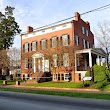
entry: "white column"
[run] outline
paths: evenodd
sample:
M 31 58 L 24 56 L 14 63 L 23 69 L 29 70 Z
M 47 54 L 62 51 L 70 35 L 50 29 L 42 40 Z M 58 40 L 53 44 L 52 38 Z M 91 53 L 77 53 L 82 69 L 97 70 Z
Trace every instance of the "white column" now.
M 33 58 L 34 62 L 33 60 L 34 64 L 34 74 L 36 71 L 36 60 L 37 59 Z
M 103 66 L 102 57 L 102 55 L 100 61 L 101 66 Z
M 100 61 L 99 56 L 98 54 L 97 57 L 96 61 L 97 65 L 100 65 Z
M 89 66 L 91 69 L 92 65 L 92 55 L 90 50 L 89 52 Z
M 41 72 L 41 64 L 39 63 L 41 63 L 39 58 L 38 60 L 38 71 Z
M 44 73 L 45 69 L 45 64 L 44 57 L 42 57 L 42 70 Z
M 107 68 L 107 57 L 105 57 L 106 66 Z

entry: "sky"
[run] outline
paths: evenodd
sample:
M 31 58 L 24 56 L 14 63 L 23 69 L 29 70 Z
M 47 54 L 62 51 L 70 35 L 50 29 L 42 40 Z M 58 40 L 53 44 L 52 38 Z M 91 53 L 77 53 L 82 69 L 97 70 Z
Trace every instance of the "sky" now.
M 57 21 L 74 16 L 75 11 L 76 12 L 79 12 L 80 14 L 91 10 L 105 5 L 110 4 L 110 0 L 0 0 L 0 12 L 3 12 L 5 7 L 7 6 L 11 6 L 15 8 L 14 12 L 14 16 L 16 20 L 16 21 L 20 27 L 20 30 L 21 28 L 22 32 L 26 32 L 27 30 L 27 26 L 32 26 L 34 29 Z M 110 21 L 110 8 L 107 9 L 86 14 L 80 17 L 85 21 L 89 21 L 91 28 L 91 29 L 94 34 L 94 30 L 97 30 L 97 25 L 99 22 L 101 23 L 105 21 Z M 20 35 L 16 35 L 15 38 L 13 47 L 21 48 L 20 47 L 20 41 L 21 43 Z M 97 44 L 96 38 L 95 41 Z

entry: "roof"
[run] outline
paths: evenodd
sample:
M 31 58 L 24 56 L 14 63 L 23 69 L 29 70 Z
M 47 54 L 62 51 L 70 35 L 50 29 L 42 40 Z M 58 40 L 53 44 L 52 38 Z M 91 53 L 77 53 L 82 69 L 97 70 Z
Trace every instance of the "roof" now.
M 90 49 L 86 49 L 76 50 L 75 53 L 89 53 L 91 50 L 91 53 L 97 54 L 105 57 L 107 56 L 106 52 L 101 48 L 88 48 Z

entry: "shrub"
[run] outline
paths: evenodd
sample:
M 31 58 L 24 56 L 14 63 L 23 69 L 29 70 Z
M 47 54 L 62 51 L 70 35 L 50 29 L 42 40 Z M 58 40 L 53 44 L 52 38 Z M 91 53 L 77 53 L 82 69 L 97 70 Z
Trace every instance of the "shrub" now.
M 106 73 L 107 69 L 105 66 L 94 65 L 93 67 L 94 73 L 94 82 L 99 82 L 105 80 L 106 78 L 105 71 Z
M 100 89 L 109 84 L 107 81 L 108 80 L 106 80 L 96 83 L 95 82 L 92 86 L 92 88 L 99 89 Z
M 95 66 L 93 66 L 94 74 L 94 85 L 93 83 L 92 87 L 98 89 L 104 88 L 102 87 L 108 85 L 108 84 L 110 81 L 110 70 L 107 69 L 106 66 L 93 65 Z M 90 72 L 88 70 L 86 73 L 86 76 L 90 76 Z M 85 85 L 89 85 L 90 83 L 91 82 L 85 81 Z

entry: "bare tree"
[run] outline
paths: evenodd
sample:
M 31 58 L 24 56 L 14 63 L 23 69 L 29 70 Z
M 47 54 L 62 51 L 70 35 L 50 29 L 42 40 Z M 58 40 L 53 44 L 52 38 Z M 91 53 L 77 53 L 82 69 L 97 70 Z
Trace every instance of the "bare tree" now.
M 21 56 L 20 49 L 14 47 L 14 48 L 9 49 L 7 53 L 8 57 L 9 55 L 10 61 L 9 59 L 10 65 L 10 70 L 12 71 L 19 68 L 21 63 Z
M 96 31 L 95 32 L 95 36 L 97 39 L 99 43 L 99 46 L 104 49 L 107 55 L 107 66 L 109 64 L 109 60 L 110 50 L 110 22 L 106 21 L 102 22 L 104 23 L 98 23 L 98 27 Z
M 8 68 L 10 63 L 10 59 L 8 55 L 7 54 L 7 50 L 6 49 L 4 50 L 0 50 L 0 66 L 1 74 L 4 75 L 8 75 L 9 74 L 8 69 L 10 68 Z M 7 72 L 6 73 L 6 71 L 7 71 Z
M 9 65 L 9 56 L 7 54 L 7 50 L 0 50 L 0 66 L 1 68 L 6 67 L 10 66 Z

